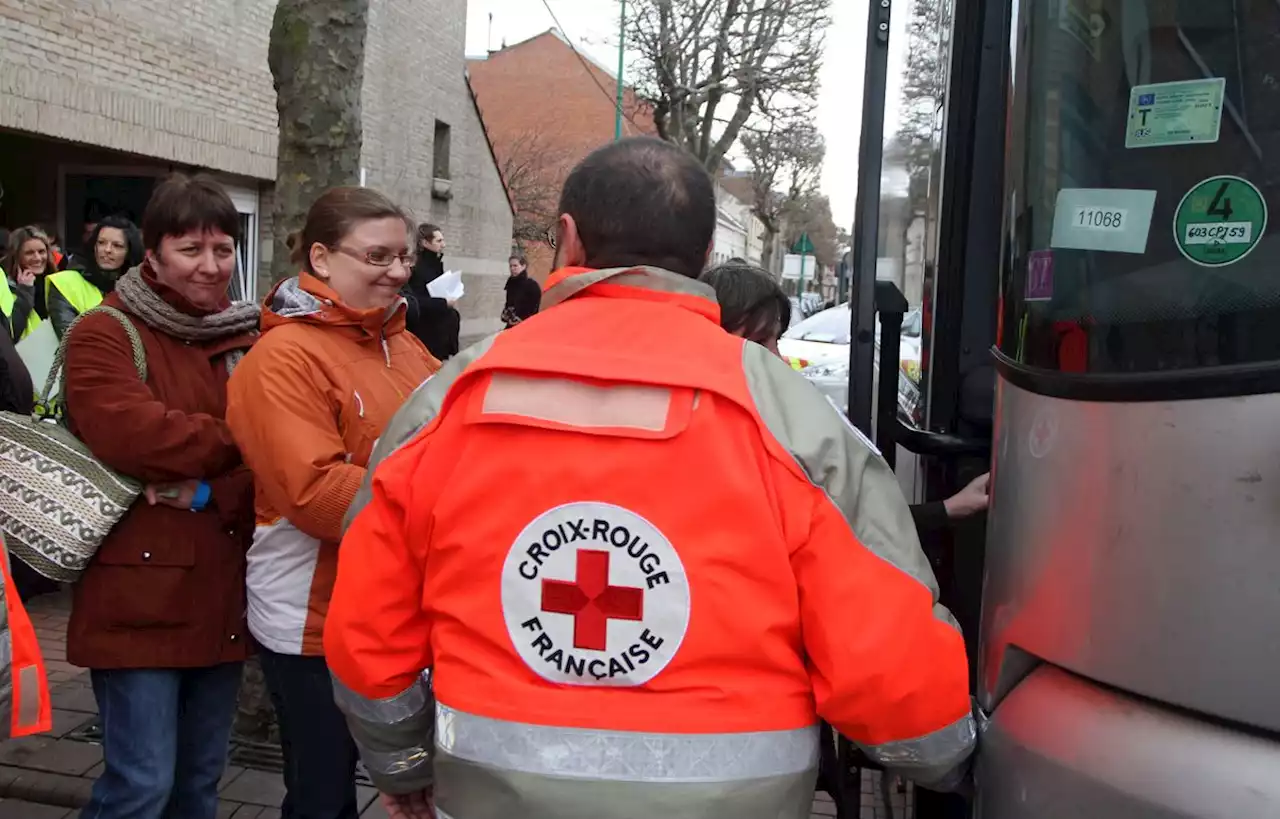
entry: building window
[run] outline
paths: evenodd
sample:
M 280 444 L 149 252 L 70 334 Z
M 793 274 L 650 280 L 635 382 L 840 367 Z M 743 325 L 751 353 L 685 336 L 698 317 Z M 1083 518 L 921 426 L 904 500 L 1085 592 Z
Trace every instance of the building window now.
M 451 129 L 449 125 L 437 119 L 435 123 L 433 148 L 434 152 L 434 168 L 433 175 L 436 179 L 451 180 L 450 165 L 450 155 Z

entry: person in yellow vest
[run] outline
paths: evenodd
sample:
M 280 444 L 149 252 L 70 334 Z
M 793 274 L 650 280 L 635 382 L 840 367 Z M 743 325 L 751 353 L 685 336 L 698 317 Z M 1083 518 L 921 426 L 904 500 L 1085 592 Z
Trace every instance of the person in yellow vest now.
M 45 306 L 41 289 L 35 286 L 37 279 L 57 272 L 46 236 L 38 227 L 30 226 L 14 230 L 10 235 L 0 262 L 0 271 L 7 271 L 6 275 L 0 277 L 0 309 L 3 313 L 12 339 L 16 342 L 30 333 L 43 319 Z
M 102 220 L 91 233 L 88 248 L 89 252 L 84 270 L 68 269 L 49 276 L 45 283 L 49 316 L 59 339 L 80 314 L 98 305 L 114 288 L 116 281 L 130 269 L 140 264 L 143 256 L 141 236 L 133 223 L 123 217 L 113 216 Z

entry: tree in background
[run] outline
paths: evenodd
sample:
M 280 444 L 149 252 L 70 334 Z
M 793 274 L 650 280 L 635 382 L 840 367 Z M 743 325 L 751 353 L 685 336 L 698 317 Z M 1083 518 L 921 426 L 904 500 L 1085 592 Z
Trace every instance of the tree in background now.
M 764 129 L 747 129 L 742 133 L 742 148 L 750 167 L 754 212 L 765 228 L 762 268 L 776 273 L 774 253 L 778 238 L 789 224 L 810 222 L 805 209 L 818 201 L 817 190 L 825 155 L 825 142 L 808 117 L 795 117 L 781 123 L 769 122 Z M 826 219 L 830 221 L 829 204 L 826 208 Z M 814 244 L 818 246 L 818 239 L 811 233 Z M 834 237 L 834 224 L 829 228 Z M 820 235 L 827 235 L 825 227 Z
M 362 144 L 362 115 L 361 108 L 368 0 L 278 0 L 270 34 L 268 60 L 277 97 L 279 132 L 277 176 L 273 196 L 273 280 L 296 274 L 287 245 L 289 235 L 302 227 L 308 209 L 322 191 L 334 186 L 358 184 Z M 236 729 L 241 736 L 260 741 L 276 741 L 275 718 L 260 667 L 254 657 L 245 666 L 238 702 Z
M 509 143 L 493 146 L 498 159 L 500 172 L 514 209 L 513 238 L 520 247 L 546 242 L 548 230 L 554 226 L 559 215 L 558 200 L 569 163 L 568 154 L 547 136 L 544 130 L 532 129 L 516 135 Z
M 816 192 L 811 192 L 796 202 L 793 208 L 791 218 L 786 222 L 785 247 L 792 247 L 798 242 L 803 234 L 807 234 L 814 247 L 814 256 L 818 265 L 826 267 L 834 267 L 838 260 L 837 249 L 838 231 L 834 223 L 828 197 Z
M 369 0 L 278 0 L 269 39 L 268 61 L 275 87 L 279 117 L 278 168 L 273 197 L 273 279 L 295 274 L 286 242 L 291 233 L 301 228 L 308 208 L 323 191 L 334 186 L 358 184 L 363 135 L 361 101 Z
M 641 55 L 633 69 L 638 92 L 650 102 L 659 136 L 687 149 L 713 174 L 721 172 L 723 161 L 751 122 L 789 122 L 812 111 L 816 101 L 830 0 L 629 0 L 628 45 Z
M 885 159 L 906 169 L 909 181 L 910 212 L 915 215 L 924 214 L 927 203 L 931 171 L 935 162 L 940 124 L 938 117 L 944 99 L 946 84 L 947 56 L 945 34 L 950 23 L 950 5 L 933 0 L 917 0 L 912 5 L 911 16 L 907 25 L 907 62 L 901 97 L 901 124 L 885 149 Z

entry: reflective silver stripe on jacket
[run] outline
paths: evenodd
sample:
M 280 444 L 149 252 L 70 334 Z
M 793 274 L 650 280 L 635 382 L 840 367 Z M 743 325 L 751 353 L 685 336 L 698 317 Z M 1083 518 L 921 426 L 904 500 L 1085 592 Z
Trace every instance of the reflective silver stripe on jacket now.
M 792 455 L 813 484 L 824 491 L 839 510 L 862 546 L 926 586 L 936 603 L 940 592 L 930 565 L 920 545 L 913 520 L 894 473 L 883 460 L 852 431 L 844 427 L 848 423 L 807 380 L 761 346 L 744 344 L 743 365 L 749 390 L 758 413 L 771 434 Z M 942 609 L 949 622 L 955 623 L 949 612 Z
M 335 702 L 347 718 L 347 722 L 371 778 L 376 786 L 385 793 L 409 793 L 421 790 L 432 783 L 433 729 L 435 712 L 429 674 L 425 672 L 399 695 L 383 699 L 366 698 L 344 685 L 336 675 L 332 675 Z
M 430 377 L 413 392 L 393 417 L 376 442 L 367 465 L 366 475 L 344 519 L 344 532 L 371 498 L 371 482 L 376 466 L 424 429 L 438 414 L 451 387 L 468 367 L 487 352 L 497 338 L 496 333 L 472 345 L 450 359 L 437 373 Z
M 968 769 L 963 763 L 977 743 L 977 721 L 970 715 L 926 736 L 865 747 L 868 756 L 886 768 L 899 771 L 909 771 L 912 778 L 920 783 L 934 786 L 937 790 L 948 790 L 959 782 Z
M 812 483 L 823 491 L 839 511 L 859 542 L 869 551 L 924 585 L 931 593 L 935 617 L 960 630 L 952 613 L 938 602 L 940 592 L 896 477 L 885 461 L 850 428 L 847 421 L 811 384 L 777 357 L 757 345 L 744 344 L 743 365 L 748 387 L 757 411 L 772 436 L 790 453 Z M 970 715 L 954 724 L 927 736 L 866 749 L 872 757 L 920 782 L 941 785 L 963 767 L 976 744 L 976 725 Z
M 437 806 L 442 815 L 465 819 L 562 819 L 568 817 L 619 819 L 653 815 L 666 819 L 806 819 L 809 815 L 819 753 L 817 726 L 783 731 L 708 734 L 673 734 L 572 728 L 521 723 L 482 717 L 437 704 L 436 760 Z
M 437 704 L 437 747 L 457 758 L 523 773 L 614 781 L 657 782 L 717 782 L 793 774 L 813 769 L 818 761 L 818 726 L 794 730 L 716 734 L 661 734 L 558 727 L 511 722 L 472 715 Z

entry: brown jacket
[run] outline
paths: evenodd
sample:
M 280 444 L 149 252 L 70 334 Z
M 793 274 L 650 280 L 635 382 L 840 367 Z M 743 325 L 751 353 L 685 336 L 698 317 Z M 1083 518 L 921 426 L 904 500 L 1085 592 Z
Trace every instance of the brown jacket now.
M 225 420 L 227 371 L 225 353 L 251 345 L 256 333 L 205 342 L 186 342 L 151 328 L 130 315 L 147 351 L 148 378 L 145 385 L 138 380 L 127 335 L 112 316 L 99 314 L 86 319 L 73 332 L 66 355 L 66 404 L 73 432 L 110 468 L 148 483 L 200 478 L 212 485 L 212 499 L 206 510 L 196 513 L 139 500 L 111 532 L 75 588 L 67 639 L 67 658 L 74 664 L 98 669 L 199 667 L 245 659 L 248 640 L 245 622 L 245 555 L 253 534 L 253 486 Z M 153 284 L 169 303 L 193 314 L 177 294 Z M 124 310 L 120 296 L 111 293 L 103 303 Z

